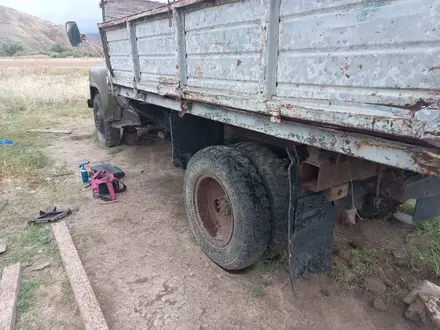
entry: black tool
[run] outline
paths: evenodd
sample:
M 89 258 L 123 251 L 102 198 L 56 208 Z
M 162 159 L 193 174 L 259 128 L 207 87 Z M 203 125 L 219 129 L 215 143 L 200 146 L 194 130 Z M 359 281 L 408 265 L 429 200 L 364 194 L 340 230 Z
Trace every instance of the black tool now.
M 38 218 L 28 221 L 28 224 L 38 224 L 42 223 L 55 222 L 71 214 L 72 212 L 69 208 L 65 211 L 56 211 L 56 207 L 52 210 L 54 211 L 46 212 L 40 210 L 40 215 Z

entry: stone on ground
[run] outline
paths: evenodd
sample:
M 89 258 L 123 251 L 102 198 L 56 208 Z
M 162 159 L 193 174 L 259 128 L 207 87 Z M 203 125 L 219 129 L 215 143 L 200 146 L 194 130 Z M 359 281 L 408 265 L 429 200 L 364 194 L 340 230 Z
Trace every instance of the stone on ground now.
M 384 312 L 388 311 L 388 307 L 387 306 L 381 297 L 376 297 L 373 301 L 373 306 L 377 311 Z
M 387 287 L 381 279 L 377 277 L 368 277 L 365 281 L 365 289 L 372 292 L 377 294 L 381 294 L 385 293 Z

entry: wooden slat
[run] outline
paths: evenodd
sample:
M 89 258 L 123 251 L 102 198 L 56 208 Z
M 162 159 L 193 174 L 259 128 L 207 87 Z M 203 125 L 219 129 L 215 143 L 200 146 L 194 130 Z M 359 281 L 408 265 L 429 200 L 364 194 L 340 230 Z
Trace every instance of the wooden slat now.
M 98 302 L 83 266 L 68 229 L 65 223 L 57 223 L 52 225 L 52 229 L 59 248 L 60 254 L 74 294 L 84 325 L 86 330 L 108 330 L 108 327 Z
M 16 315 L 16 306 L 19 292 L 21 268 L 20 263 L 18 263 L 4 268 L 1 282 L 0 287 L 0 330 L 13 330 L 15 325 Z

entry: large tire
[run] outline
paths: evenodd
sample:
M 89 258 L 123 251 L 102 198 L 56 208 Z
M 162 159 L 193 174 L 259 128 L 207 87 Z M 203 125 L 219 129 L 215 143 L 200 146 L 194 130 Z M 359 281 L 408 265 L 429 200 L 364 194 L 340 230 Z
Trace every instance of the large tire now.
M 221 267 L 227 270 L 241 270 L 251 265 L 261 257 L 266 249 L 270 236 L 270 216 L 268 200 L 263 186 L 255 168 L 248 159 L 235 149 L 224 146 L 212 146 L 204 149 L 195 154 L 189 161 L 185 175 L 184 188 L 185 205 L 190 227 L 203 252 L 212 260 Z
M 262 179 L 268 197 L 271 214 L 271 231 L 270 238 L 266 252 L 264 253 L 264 257 L 269 258 L 276 256 L 287 249 L 288 223 L 289 191 L 288 168 L 289 162 L 280 158 L 274 153 L 266 147 L 257 143 L 251 142 L 239 142 L 233 146 L 247 157 L 256 168 L 258 173 Z
M 94 98 L 93 105 L 95 126 L 96 130 L 96 135 L 99 142 L 102 146 L 107 147 L 112 147 L 117 146 L 121 144 L 121 140 L 120 129 L 111 127 L 111 122 L 105 120 L 103 111 L 102 100 L 100 94 L 97 94 Z

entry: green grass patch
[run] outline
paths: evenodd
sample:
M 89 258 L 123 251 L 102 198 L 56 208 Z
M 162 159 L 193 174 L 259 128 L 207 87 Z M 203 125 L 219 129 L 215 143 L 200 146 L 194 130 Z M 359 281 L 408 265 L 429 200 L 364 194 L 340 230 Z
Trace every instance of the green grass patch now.
M 336 281 L 344 283 L 354 287 L 364 279 L 367 277 L 376 273 L 378 264 L 378 252 L 374 249 L 364 248 L 350 250 L 352 253 L 348 263 L 334 264 L 331 271 L 328 276 Z
M 20 286 L 20 292 L 18 301 L 17 306 L 17 311 L 18 315 L 22 315 L 26 313 L 36 302 L 37 298 L 37 292 L 39 288 L 47 283 L 47 280 L 43 277 L 37 277 L 22 282 Z
M 52 233 L 50 224 L 41 226 L 29 226 L 22 230 L 10 232 L 2 232 L 0 235 L 0 241 L 7 243 L 7 251 L 0 257 L 0 268 L 2 269 L 7 266 L 19 262 L 24 267 L 31 264 L 39 259 L 43 258 L 49 261 L 53 266 L 61 263 L 58 251 Z M 17 313 L 19 320 L 17 324 L 17 329 L 29 329 L 29 324 L 25 319 L 29 316 L 29 312 L 37 302 L 39 288 L 48 284 L 50 280 L 50 276 L 46 276 L 41 273 L 36 273 L 29 275 L 23 275 L 21 282 L 18 302 L 17 305 Z
M 74 296 L 69 280 L 64 280 L 61 284 L 61 299 L 63 303 L 68 304 L 74 304 Z
M 414 211 L 416 203 L 416 200 L 409 200 L 400 206 L 399 207 L 399 211 L 407 214 L 411 215 L 415 212 Z
M 31 182 L 35 182 L 42 173 L 42 171 L 49 163 L 49 159 L 46 153 L 41 150 L 35 148 L 34 144 L 27 141 L 14 139 L 14 145 L 4 147 L 0 149 L 0 177 L 5 178 L 11 178 L 22 177 Z
M 255 272 L 259 275 L 263 276 L 265 275 L 274 273 L 278 271 L 287 259 L 287 255 L 288 254 L 284 253 L 279 256 L 273 258 L 265 259 L 261 259 L 254 264 L 253 268 Z
M 255 287 L 251 289 L 251 295 L 254 297 L 262 297 L 267 295 L 266 291 L 264 287 L 265 286 L 260 285 Z
M 353 273 L 358 277 L 363 277 L 371 275 L 376 272 L 376 267 L 378 260 L 378 254 L 376 250 L 368 248 L 362 248 L 360 249 L 354 249 L 351 258 L 349 262 L 349 266 Z
M 351 273 L 350 272 L 350 270 L 347 265 L 343 264 L 334 264 L 332 267 L 331 271 L 328 274 L 329 277 L 339 282 L 346 282 L 347 280 L 347 274 Z
M 417 225 L 413 233 L 410 234 L 408 239 L 410 246 L 410 256 L 412 260 L 422 261 L 424 263 L 429 267 L 431 267 L 436 277 L 440 278 L 440 217 L 429 220 Z
M 4 232 L 0 233 L 0 241 L 4 242 L 7 246 L 7 250 L 0 259 L 0 267 L 2 268 L 8 265 L 19 262 L 23 265 L 30 264 L 40 256 L 44 256 L 54 260 L 59 260 L 59 256 L 55 240 L 54 239 L 50 225 L 37 225 L 24 228 L 26 229 L 10 232 Z

